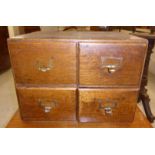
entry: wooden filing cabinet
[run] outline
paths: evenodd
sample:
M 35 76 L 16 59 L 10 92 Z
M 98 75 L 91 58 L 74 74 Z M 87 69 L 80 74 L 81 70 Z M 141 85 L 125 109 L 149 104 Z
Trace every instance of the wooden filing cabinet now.
M 147 47 L 147 40 L 121 33 L 107 32 L 34 32 L 34 33 L 18 36 L 8 40 L 8 44 L 17 93 L 21 115 L 23 120 L 50 121 L 67 121 L 94 122 L 133 122 L 141 80 L 146 55 Z

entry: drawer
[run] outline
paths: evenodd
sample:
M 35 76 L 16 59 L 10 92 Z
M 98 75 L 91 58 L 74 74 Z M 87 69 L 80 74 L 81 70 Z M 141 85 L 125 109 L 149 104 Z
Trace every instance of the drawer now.
M 21 114 L 23 120 L 30 120 L 43 121 L 41 120 L 61 121 L 76 120 L 76 89 L 74 88 L 27 88 L 21 87 L 23 88 L 17 88 L 17 92 Z
M 15 79 L 16 83 L 27 84 L 75 84 L 76 82 L 76 48 L 75 43 L 63 42 L 54 42 L 47 39 L 37 40 L 33 39 L 35 40 L 24 40 L 12 41 L 14 40 L 9 41 L 9 48 L 11 57 L 12 65 L 14 72 Z
M 79 49 L 80 47 L 80 85 L 93 86 L 101 87 L 104 86 L 139 86 L 140 84 L 141 77 L 146 53 L 146 45 L 144 44 L 125 44 L 95 43 L 81 43 Z
M 82 122 L 131 122 L 133 121 L 136 108 L 137 100 L 138 90 L 131 89 L 80 89 L 79 92 L 79 121 Z

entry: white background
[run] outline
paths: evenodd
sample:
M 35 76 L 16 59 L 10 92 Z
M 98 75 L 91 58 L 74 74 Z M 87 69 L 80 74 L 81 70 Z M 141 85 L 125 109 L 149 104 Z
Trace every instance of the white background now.
M 2 2 L 1 0 L 0 5 L 0 25 L 9 25 L 18 26 L 22 25 L 24 26 L 28 25 L 45 26 L 45 25 L 52 26 L 50 25 L 57 26 L 71 25 L 78 26 L 83 26 L 81 25 L 87 26 L 91 25 L 92 26 L 114 26 L 112 25 L 121 26 L 129 25 L 132 26 L 140 26 L 145 25 L 149 26 L 154 25 L 155 21 L 155 9 L 154 0 L 11 0 L 6 0 Z
M 155 9 L 154 0 L 105 0 L 54 0 L 56 1 L 48 0 L 11 0 L 0 1 L 0 25 L 9 26 L 46 26 L 88 26 L 155 26 Z M 155 138 L 155 133 L 154 129 L 0 129 L 0 154 L 3 155 L 63 155 L 109 155 L 113 154 L 124 155 L 148 155 L 155 154 L 155 146 L 154 142 Z

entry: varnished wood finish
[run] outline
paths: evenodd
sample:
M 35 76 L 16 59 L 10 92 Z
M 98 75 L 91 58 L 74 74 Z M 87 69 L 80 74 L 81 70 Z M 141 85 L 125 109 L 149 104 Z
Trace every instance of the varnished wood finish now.
M 10 55 L 11 57 L 13 70 L 14 70 L 15 79 L 16 83 L 27 84 L 75 84 L 76 82 L 76 47 L 75 43 L 51 42 L 53 41 L 47 40 L 36 41 L 34 40 L 21 40 L 19 41 L 13 41 L 9 42 Z M 46 69 L 47 67 L 51 67 L 48 71 L 43 71 L 39 70 L 39 67 L 42 67 Z
M 139 90 L 146 52 L 147 44 L 147 40 L 121 33 L 116 33 L 110 32 L 106 33 L 94 32 L 35 32 L 30 34 L 18 36 L 8 40 L 12 65 L 14 74 L 21 114 L 23 119 L 32 121 L 47 120 L 57 121 L 64 120 L 79 120 L 83 122 L 126 122 L 131 122 L 134 118 L 137 96 L 137 91 Z M 98 111 L 96 101 L 92 106 L 87 106 L 82 102 L 92 102 L 94 99 L 99 98 L 112 101 L 117 99 L 117 110 L 112 109 L 114 114 L 110 117 L 106 117 L 102 115 L 104 105 L 100 102 L 100 108 L 102 112 Z M 56 106 L 51 100 L 59 100 L 55 103 L 60 103 L 60 107 Z M 108 65 L 108 74 L 106 68 L 103 68 Z
M 21 120 L 20 115 L 18 110 L 10 121 L 7 126 L 7 128 L 152 128 L 152 126 L 143 114 L 139 109 L 140 108 L 136 108 L 136 111 L 135 116 L 133 122 L 129 123 L 94 123 L 80 123 L 76 121 L 46 121 L 42 122 L 30 121 L 25 121 Z
M 80 89 L 79 92 L 79 118 L 80 122 L 132 122 L 134 118 L 135 110 L 136 109 L 137 97 L 138 91 L 133 89 L 134 90 L 130 89 Z M 111 113 L 106 113 L 105 108 L 111 108 Z
M 31 88 L 19 87 L 17 90 L 18 97 L 20 105 L 21 115 L 23 120 L 52 120 L 57 121 L 76 120 L 76 89 L 74 88 Z M 45 108 L 47 107 L 47 108 L 51 107 L 52 108 L 49 112 L 45 112 Z
M 124 43 L 141 43 L 147 44 L 147 41 L 144 39 L 127 34 L 123 33 L 115 32 L 94 32 L 86 31 L 88 32 L 83 31 L 79 32 L 71 31 L 38 31 L 40 32 L 35 32 L 28 34 L 16 36 L 12 38 L 9 39 L 9 43 L 11 41 L 24 40 L 30 39 L 28 40 L 37 40 L 41 41 L 43 39 L 49 39 L 53 41 L 61 41 L 78 42 L 82 41 L 85 42 L 106 42 L 111 43 L 109 42 L 115 43 L 113 42 Z
M 105 87 L 112 86 L 137 86 L 137 88 L 140 84 L 140 80 L 144 63 L 147 46 L 146 44 L 114 44 L 108 43 L 110 44 L 98 43 L 80 43 L 80 85 L 84 85 L 88 86 L 95 85 L 103 87 L 104 85 Z M 115 69 L 117 70 L 113 73 L 109 73 L 106 68 L 103 68 L 102 65 L 119 65 L 121 66 Z

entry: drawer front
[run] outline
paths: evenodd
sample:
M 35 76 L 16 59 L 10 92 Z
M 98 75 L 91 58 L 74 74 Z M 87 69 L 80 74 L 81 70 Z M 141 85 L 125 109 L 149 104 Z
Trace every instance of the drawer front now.
M 21 115 L 24 120 L 32 120 L 36 121 L 47 120 L 57 121 L 76 120 L 76 89 L 74 88 L 54 88 L 56 89 L 48 88 L 17 88 L 17 91 L 20 109 L 21 111 Z
M 137 90 L 119 89 L 80 89 L 79 92 L 79 121 L 82 122 L 129 122 L 133 121 L 137 102 L 137 96 L 138 92 Z
M 14 72 L 15 79 L 17 83 L 38 84 L 75 84 L 76 82 L 76 48 L 75 43 L 59 42 L 55 42 L 48 40 L 43 40 L 43 39 L 39 41 L 30 40 L 26 41 L 27 40 L 21 41 L 11 41 L 9 42 L 9 46 L 12 64 Z
M 81 43 L 80 46 L 80 85 L 84 85 L 89 86 L 93 85 L 102 86 L 139 86 L 145 58 L 146 50 L 146 45 L 126 44 L 110 44 L 102 43 L 104 44 L 94 43 Z

